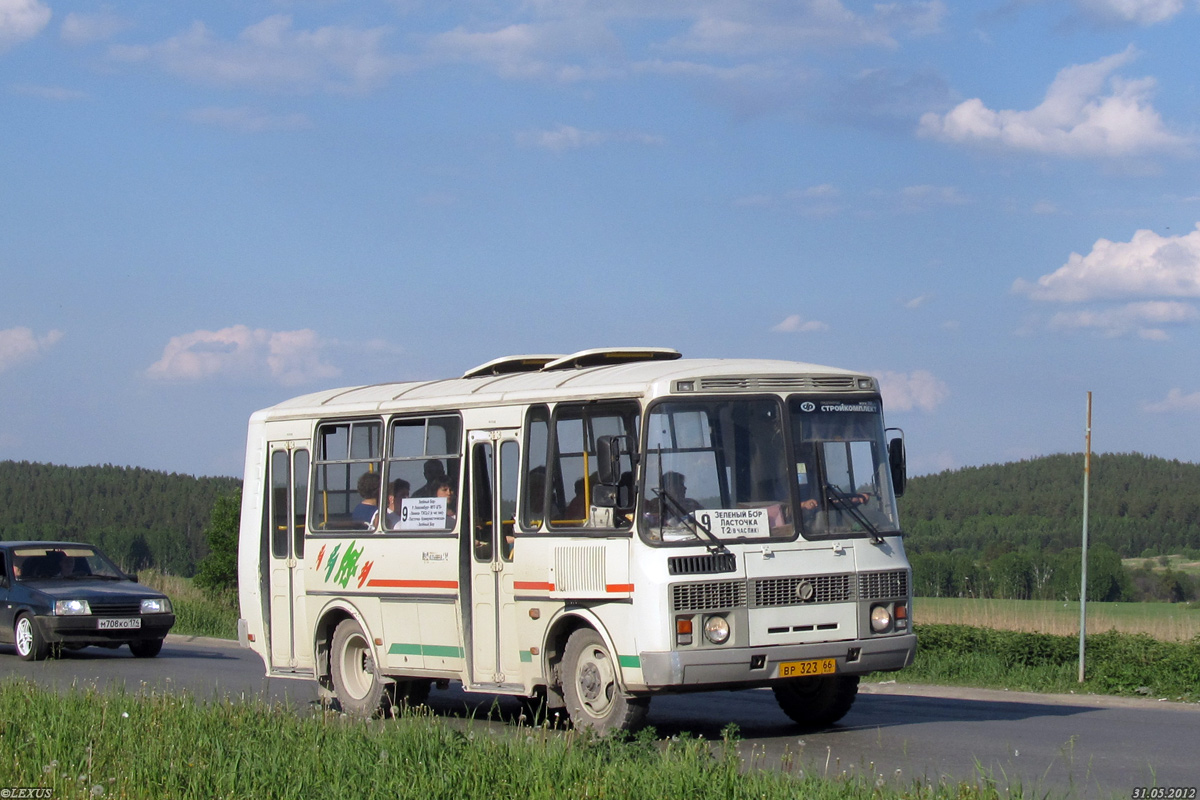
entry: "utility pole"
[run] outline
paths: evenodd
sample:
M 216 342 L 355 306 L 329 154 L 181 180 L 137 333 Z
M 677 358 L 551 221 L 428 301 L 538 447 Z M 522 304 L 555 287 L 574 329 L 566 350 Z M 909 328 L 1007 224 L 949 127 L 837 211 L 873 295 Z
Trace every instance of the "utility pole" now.
M 1085 443 L 1082 531 L 1082 552 L 1079 649 L 1079 663 L 1078 682 L 1082 684 L 1085 678 L 1085 651 L 1088 535 L 1089 490 L 1091 459 L 1092 397 L 1092 391 L 1087 392 Z

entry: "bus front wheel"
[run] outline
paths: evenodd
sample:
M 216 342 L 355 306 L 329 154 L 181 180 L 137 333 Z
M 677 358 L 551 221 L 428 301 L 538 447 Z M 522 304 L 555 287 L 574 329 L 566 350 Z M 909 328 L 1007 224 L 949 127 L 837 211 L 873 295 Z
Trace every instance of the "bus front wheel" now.
M 346 619 L 339 623 L 335 630 L 330 653 L 331 671 L 335 694 L 343 712 L 356 717 L 370 718 L 382 713 L 385 695 L 384 682 L 379 671 L 371 644 L 358 622 L 352 619 Z
M 649 698 L 630 695 L 622 690 L 619 679 L 619 665 L 600 635 L 593 629 L 581 628 L 570 635 L 565 648 L 562 666 L 563 694 L 569 715 L 576 728 L 589 728 L 601 733 L 636 728 L 643 720 L 648 710 Z
M 775 683 L 772 687 L 776 699 L 780 707 L 792 720 L 806 728 L 818 729 L 830 726 L 842 718 L 850 709 L 856 698 L 860 676 L 830 675 L 818 677 L 803 677 Z

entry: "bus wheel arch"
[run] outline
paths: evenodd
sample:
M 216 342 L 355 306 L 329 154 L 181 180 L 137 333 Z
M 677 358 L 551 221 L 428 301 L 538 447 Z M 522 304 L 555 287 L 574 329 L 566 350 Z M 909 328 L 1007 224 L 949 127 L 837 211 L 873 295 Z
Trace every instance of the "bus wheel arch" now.
M 649 697 L 630 694 L 625 688 L 615 646 L 597 622 L 580 616 L 571 616 L 556 624 L 547 638 L 547 660 L 554 653 L 556 657 L 551 663 L 551 677 L 576 728 L 587 728 L 603 734 L 611 731 L 636 729 L 643 722 L 649 706 Z
M 320 687 L 327 692 L 333 691 L 331 655 L 332 644 L 337 627 L 346 619 L 355 620 L 365 632 L 366 628 L 359 614 L 352 608 L 336 604 L 332 604 L 321 611 L 313 630 L 313 650 L 316 675 Z

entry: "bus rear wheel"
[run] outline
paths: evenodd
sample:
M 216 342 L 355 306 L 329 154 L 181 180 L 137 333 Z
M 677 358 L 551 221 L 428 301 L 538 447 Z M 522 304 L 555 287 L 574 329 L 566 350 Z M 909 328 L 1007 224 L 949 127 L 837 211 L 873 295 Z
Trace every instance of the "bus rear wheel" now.
M 600 733 L 618 730 L 628 730 L 638 727 L 644 719 L 649 705 L 649 698 L 630 695 L 621 688 L 619 678 L 619 665 L 600 635 L 593 629 L 581 628 L 570 635 L 565 648 L 562 666 L 563 695 L 569 716 L 576 728 L 588 728 Z
M 352 619 L 346 619 L 339 623 L 335 630 L 330 653 L 331 674 L 335 694 L 343 712 L 356 717 L 369 718 L 377 716 L 384 711 L 385 685 L 376 663 L 373 648 L 358 622 Z
M 803 677 L 775 683 L 772 687 L 776 700 L 781 708 L 793 721 L 809 729 L 818 729 L 832 725 L 848 713 L 856 698 L 859 684 L 859 676 L 832 675 L 816 677 Z

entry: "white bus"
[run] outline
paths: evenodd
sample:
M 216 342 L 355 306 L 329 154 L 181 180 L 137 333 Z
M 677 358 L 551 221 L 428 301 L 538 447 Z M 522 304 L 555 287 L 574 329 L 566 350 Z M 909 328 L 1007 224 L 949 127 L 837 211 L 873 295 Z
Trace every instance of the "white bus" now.
M 268 675 L 313 679 L 349 713 L 368 717 L 425 698 L 432 683 L 460 682 L 466 691 L 519 696 L 568 713 L 575 726 L 607 730 L 638 725 L 655 693 L 770 686 L 784 712 L 807 728 L 830 725 L 849 711 L 862 674 L 900 669 L 912 661 L 917 643 L 910 623 L 911 581 L 895 504 L 905 482 L 903 434 L 884 426 L 878 383 L 868 375 L 810 364 L 761 360 L 684 359 L 667 348 L 611 348 L 566 355 L 513 356 L 488 362 L 455 379 L 359 386 L 308 394 L 255 413 L 249 425 L 239 551 L 240 642 L 262 656 Z

